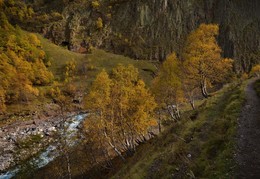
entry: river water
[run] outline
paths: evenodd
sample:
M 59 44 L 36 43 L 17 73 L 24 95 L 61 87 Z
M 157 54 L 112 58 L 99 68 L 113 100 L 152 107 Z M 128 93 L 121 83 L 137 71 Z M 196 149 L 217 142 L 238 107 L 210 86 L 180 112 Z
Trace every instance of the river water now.
M 0 174 L 0 179 L 10 179 L 14 177 L 22 170 L 24 170 L 24 166 L 26 166 L 26 170 L 28 168 L 39 169 L 47 165 L 52 161 L 59 156 L 60 152 L 57 149 L 57 145 L 53 144 L 52 144 L 35 157 L 25 162 L 23 169 L 21 166 L 17 166 L 14 168 L 10 170 L 5 173 Z M 73 117 L 67 122 L 65 122 L 65 133 L 63 130 L 62 134 L 65 137 L 67 145 L 70 147 L 74 146 L 77 142 L 75 139 L 77 135 L 78 129 L 78 127 L 88 114 L 81 114 Z

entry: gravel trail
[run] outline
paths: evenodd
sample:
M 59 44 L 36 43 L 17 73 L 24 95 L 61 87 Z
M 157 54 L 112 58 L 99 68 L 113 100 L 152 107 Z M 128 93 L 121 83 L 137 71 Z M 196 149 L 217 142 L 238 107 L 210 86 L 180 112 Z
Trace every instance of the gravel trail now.
M 260 179 L 260 99 L 257 95 L 253 87 L 254 82 L 258 79 L 250 79 L 249 83 L 245 89 L 246 97 L 246 103 L 243 108 L 241 116 L 239 119 L 237 148 L 236 159 L 237 165 L 236 178 L 241 179 Z

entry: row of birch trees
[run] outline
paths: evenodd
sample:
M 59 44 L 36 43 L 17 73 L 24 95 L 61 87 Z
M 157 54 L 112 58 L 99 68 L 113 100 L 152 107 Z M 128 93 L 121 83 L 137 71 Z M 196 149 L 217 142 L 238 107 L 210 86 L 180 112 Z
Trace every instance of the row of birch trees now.
M 85 107 L 89 110 L 90 114 L 84 124 L 87 141 L 96 149 L 102 152 L 107 159 L 111 158 L 111 150 L 125 161 L 124 154 L 133 154 L 138 144 L 146 139 L 147 134 L 151 133 L 151 127 L 158 125 L 161 131 L 160 122 L 160 117 L 156 114 L 167 114 L 168 118 L 178 122 L 181 118 L 180 105 L 187 102 L 191 104 L 192 109 L 195 109 L 195 97 L 200 93 L 202 97 L 209 98 L 208 87 L 212 87 L 217 84 L 222 84 L 229 78 L 232 71 L 233 60 L 221 57 L 221 50 L 217 43 L 216 39 L 218 35 L 219 29 L 218 25 L 210 24 L 203 24 L 189 35 L 182 51 L 178 56 L 174 53 L 168 56 L 168 57 L 161 66 L 159 72 L 152 82 L 151 91 L 146 87 L 144 81 L 139 77 L 138 70 L 132 65 L 127 66 L 119 65 L 108 74 L 105 70 L 98 74 L 92 85 L 90 91 L 85 100 Z

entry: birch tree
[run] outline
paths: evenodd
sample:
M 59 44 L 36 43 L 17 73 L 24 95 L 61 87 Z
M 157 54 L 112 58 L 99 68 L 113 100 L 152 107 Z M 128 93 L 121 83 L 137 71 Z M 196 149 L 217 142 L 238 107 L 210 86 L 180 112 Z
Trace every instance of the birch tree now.
M 136 139 L 141 136 L 143 137 L 154 123 L 153 115 L 153 111 L 156 105 L 154 99 L 149 91 L 145 86 L 145 83 L 139 78 L 137 69 L 131 65 L 127 66 L 118 65 L 117 67 L 113 69 L 110 77 L 104 70 L 98 75 L 93 83 L 89 93 L 86 98 L 86 108 L 90 110 L 90 114 L 89 118 L 85 124 L 85 129 L 88 134 L 95 130 L 95 132 L 92 132 L 96 142 L 98 142 L 104 146 L 102 150 L 106 151 L 109 148 L 113 149 L 116 155 L 120 156 L 124 160 L 123 152 L 127 152 L 127 154 L 132 154 L 135 150 L 137 144 Z M 91 126 L 98 126 L 94 128 Z
M 195 81 L 199 87 L 204 98 L 208 98 L 209 94 L 208 93 L 207 87 L 217 82 L 223 81 L 227 75 L 232 69 L 232 59 L 223 59 L 221 56 L 221 49 L 217 43 L 216 39 L 219 33 L 219 29 L 218 25 L 212 24 L 201 24 L 197 30 L 193 31 L 188 37 L 185 46 L 183 56 L 184 60 L 184 65 L 185 73 L 187 77 L 190 81 Z
M 167 108 L 168 112 L 172 119 L 176 121 L 180 119 L 180 112 L 179 107 L 180 103 L 184 100 L 184 97 L 182 85 L 182 77 L 181 64 L 179 60 L 177 58 L 175 53 L 174 53 L 170 55 L 162 65 L 159 72 L 158 76 L 153 80 L 153 90 L 155 94 L 157 102 L 163 108 Z

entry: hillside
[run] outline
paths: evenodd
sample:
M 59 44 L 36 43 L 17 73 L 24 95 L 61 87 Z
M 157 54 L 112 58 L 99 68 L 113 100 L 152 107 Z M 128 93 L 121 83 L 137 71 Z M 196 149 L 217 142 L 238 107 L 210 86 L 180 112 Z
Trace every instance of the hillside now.
M 260 178 L 260 154 L 260 128 L 259 124 L 260 106 L 259 94 L 260 90 L 260 47 L 259 43 L 260 33 L 260 3 L 256 0 L 178 0 L 172 1 L 164 0 L 24 0 L 0 0 L 0 179 L 23 178 L 99 178 L 132 179 L 153 178 L 175 178 L 179 179 L 192 178 Z
M 127 157 L 127 159 L 124 163 L 119 157 L 112 159 L 110 163 L 101 163 L 93 168 L 89 168 L 92 160 L 86 151 L 90 150 L 83 144 L 74 149 L 70 153 L 72 176 L 76 178 L 140 178 L 221 178 L 232 177 L 237 170 L 237 166 L 234 156 L 236 151 L 237 123 L 237 119 L 244 104 L 245 100 L 244 88 L 247 84 L 238 82 L 227 85 L 222 89 L 214 94 L 210 99 L 199 102 L 201 103 L 196 111 L 186 111 L 183 115 L 182 120 L 177 123 L 173 123 L 169 121 L 164 122 L 165 129 L 162 133 L 143 143 L 138 147 L 136 153 L 132 156 Z M 20 175 L 29 177 L 42 178 L 52 177 L 56 178 L 60 176 L 60 172 L 64 173 L 63 167 L 65 167 L 64 160 L 59 158 L 42 169 L 28 175 Z
M 34 3 L 28 3 L 35 9 L 36 19 L 35 26 L 32 22 L 27 28 L 41 32 L 48 38 L 57 44 L 66 44 L 72 51 L 87 51 L 90 46 L 109 50 L 110 52 L 122 54 L 138 59 L 158 60 L 163 61 L 168 55 L 174 51 L 179 53 L 188 34 L 202 23 L 214 23 L 220 25 L 220 35 L 218 39 L 220 45 L 223 50 L 224 57 L 236 59 L 236 68 L 238 72 L 244 71 L 249 72 L 251 66 L 259 61 L 259 47 L 256 45 L 259 38 L 259 8 L 260 6 L 259 1 L 255 0 L 246 1 L 242 0 L 233 1 L 219 0 L 204 0 L 170 1 L 166 0 L 150 1 L 127 0 L 93 1 L 80 0 L 70 1 L 42 1 Z
M 140 74 L 142 79 L 149 85 L 156 71 L 155 64 L 149 62 L 141 60 L 137 61 L 130 58 L 119 55 L 114 54 L 97 49 L 93 49 L 93 52 L 90 54 L 81 54 L 74 52 L 72 52 L 67 49 L 63 47 L 58 46 L 54 44 L 47 39 L 43 38 L 40 34 L 36 34 L 40 41 L 43 49 L 46 54 L 47 58 L 51 63 L 51 66 L 48 68 L 54 75 L 55 80 L 59 83 L 64 79 L 64 69 L 67 63 L 74 60 L 76 62 L 77 70 L 75 78 L 74 84 L 76 88 L 83 85 L 82 91 L 86 90 L 89 85 L 93 80 L 98 73 L 103 69 L 105 69 L 110 73 L 111 69 L 119 64 L 127 65 L 128 64 L 132 64 L 139 69 Z M 15 113 L 23 111 L 27 111 L 27 113 L 30 113 L 40 109 L 37 105 L 44 107 L 46 102 L 51 102 L 48 98 L 48 96 L 38 99 L 34 99 L 32 103 L 21 106 L 18 104 L 13 104 L 8 107 L 7 113 Z M 49 86 L 38 87 L 42 94 L 47 94 L 52 85 L 47 85 Z
M 234 176 L 237 172 L 238 168 L 234 157 L 236 152 L 237 138 L 237 120 L 244 105 L 245 101 L 245 96 L 244 89 L 247 83 L 242 83 L 239 82 L 227 85 L 222 89 L 214 94 L 210 99 L 198 102 L 201 103 L 196 111 L 186 111 L 183 115 L 182 120 L 177 123 L 173 123 L 169 121 L 164 122 L 165 128 L 163 132 L 138 146 L 136 153 L 132 156 L 127 157 L 127 159 L 124 163 L 119 157 L 115 158 L 109 163 L 103 162 L 91 169 L 88 168 L 91 162 L 90 158 L 84 151 L 88 150 L 84 145 L 80 146 L 70 153 L 72 173 L 73 177 L 80 178 L 144 178 L 228 178 Z M 62 159 L 53 161 L 49 166 L 43 168 L 32 176 L 37 178 L 51 177 L 55 178 L 59 176 L 58 172 L 62 169 L 54 166 L 63 165 Z
M 176 124 L 170 124 L 164 132 L 150 141 L 140 146 L 136 155 L 128 159 L 126 164 L 121 166 L 119 170 L 114 173 L 110 172 L 112 178 L 229 178 L 234 176 L 235 162 L 233 157 L 235 149 L 237 125 L 237 119 L 240 115 L 240 112 L 245 99 L 245 95 L 242 87 L 238 84 L 232 84 L 225 87 L 220 91 L 214 94 L 212 98 L 200 105 L 198 110 L 191 112 L 187 112 L 183 120 Z
M 106 69 L 109 72 L 114 67 L 119 64 L 125 65 L 132 64 L 138 69 L 142 78 L 149 84 L 151 81 L 154 74 L 156 70 L 155 65 L 157 63 L 150 63 L 149 61 L 141 60 L 134 60 L 128 57 L 122 55 L 118 55 L 111 53 L 98 49 L 93 49 L 90 54 L 83 54 L 77 53 L 70 51 L 65 47 L 57 46 L 47 39 L 43 38 L 40 34 L 38 37 L 40 39 L 43 49 L 46 53 L 47 57 L 51 59 L 52 66 L 50 68 L 51 71 L 59 77 L 62 78 L 62 69 L 68 61 L 75 60 L 78 66 L 86 65 L 86 72 L 85 76 L 87 81 L 92 81 L 95 77 L 102 69 Z M 77 78 L 83 77 L 80 74 Z

